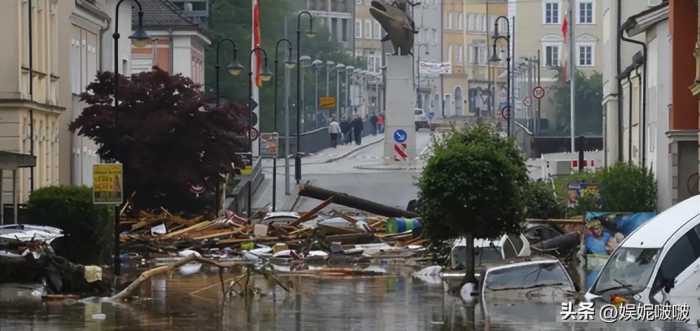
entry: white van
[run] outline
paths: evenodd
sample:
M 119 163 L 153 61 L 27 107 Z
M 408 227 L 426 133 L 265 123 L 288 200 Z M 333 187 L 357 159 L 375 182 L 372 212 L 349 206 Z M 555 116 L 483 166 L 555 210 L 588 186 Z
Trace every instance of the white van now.
M 610 303 L 612 295 L 621 296 L 627 303 L 656 304 L 690 304 L 691 321 L 697 320 L 700 315 L 700 244 L 700 195 L 688 199 L 670 208 L 642 225 L 628 236 L 613 253 L 599 273 L 595 281 L 584 297 L 587 301 Z

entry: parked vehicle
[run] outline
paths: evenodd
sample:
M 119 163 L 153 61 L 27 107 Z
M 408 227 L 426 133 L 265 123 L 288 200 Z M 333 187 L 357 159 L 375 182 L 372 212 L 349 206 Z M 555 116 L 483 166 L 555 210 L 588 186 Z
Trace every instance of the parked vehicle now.
M 293 222 L 299 219 L 300 215 L 295 212 L 270 212 L 266 214 L 260 224 L 268 225 L 277 224 L 288 224 Z
M 476 266 L 492 263 L 514 257 L 523 257 L 531 255 L 528 241 L 523 234 L 519 235 L 504 235 L 497 241 L 478 239 L 474 240 L 475 254 L 475 260 Z M 450 255 L 450 265 L 453 270 L 459 270 L 464 268 L 466 249 L 466 241 L 463 237 L 454 241 L 452 247 Z
M 431 122 L 428 116 L 424 111 L 423 109 L 417 108 L 416 108 L 414 112 L 414 116 L 415 128 L 417 132 L 420 128 L 424 128 L 431 129 Z
M 629 235 L 612 254 L 599 273 L 592 286 L 584 296 L 587 301 L 606 303 L 617 302 L 649 304 L 690 304 L 691 321 L 700 319 L 700 303 L 698 299 L 698 284 L 700 284 L 700 196 L 695 196 L 675 205 L 642 225 Z

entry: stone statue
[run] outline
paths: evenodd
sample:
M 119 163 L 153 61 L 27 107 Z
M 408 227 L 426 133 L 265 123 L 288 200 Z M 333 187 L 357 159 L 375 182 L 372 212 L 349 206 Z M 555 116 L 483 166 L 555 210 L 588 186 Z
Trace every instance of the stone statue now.
M 412 50 L 414 42 L 414 34 L 418 33 L 415 29 L 415 24 L 407 12 L 407 5 L 417 5 L 408 0 L 394 0 L 391 5 L 382 0 L 375 0 L 371 2 L 370 13 L 380 24 L 387 33 L 387 36 L 382 41 L 390 40 L 394 49 L 394 55 L 412 55 Z

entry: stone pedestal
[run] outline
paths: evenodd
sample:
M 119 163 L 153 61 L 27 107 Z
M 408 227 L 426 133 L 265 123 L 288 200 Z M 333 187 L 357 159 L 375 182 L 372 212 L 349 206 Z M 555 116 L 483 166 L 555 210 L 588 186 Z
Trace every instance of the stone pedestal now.
M 416 158 L 416 137 L 414 117 L 416 92 L 413 82 L 413 60 L 411 56 L 386 56 L 386 95 L 384 157 L 384 164 L 391 165 L 399 165 L 404 164 L 408 166 L 415 164 Z M 402 149 L 407 157 L 402 157 L 401 153 L 397 152 L 396 148 Z

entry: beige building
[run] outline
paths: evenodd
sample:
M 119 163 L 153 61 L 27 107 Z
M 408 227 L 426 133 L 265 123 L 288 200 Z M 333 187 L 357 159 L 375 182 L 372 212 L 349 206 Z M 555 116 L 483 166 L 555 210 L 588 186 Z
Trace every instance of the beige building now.
M 74 5 L 74 1 L 42 0 L 32 1 L 32 71 L 33 91 L 30 95 L 28 0 L 8 0 L 3 2 L 3 9 L 0 13 L 0 21 L 4 27 L 0 39 L 5 49 L 0 56 L 0 150 L 25 154 L 33 153 L 36 157 L 36 166 L 33 170 L 33 187 L 37 188 L 62 183 L 68 183 L 68 159 L 63 159 L 59 155 L 64 152 L 59 143 L 62 129 L 61 118 L 70 102 L 69 85 L 66 81 L 69 74 L 69 68 L 65 64 L 69 49 L 60 41 L 68 39 L 68 30 L 64 28 Z M 21 169 L 18 177 L 19 202 L 25 202 L 30 191 L 31 182 L 30 169 Z M 3 201 L 11 203 L 12 179 L 5 176 L 2 187 Z
M 544 131 L 556 125 L 555 121 L 569 122 L 569 118 L 556 118 L 556 113 L 552 101 L 551 87 L 557 82 L 556 69 L 563 66 L 564 60 L 568 59 L 568 49 L 562 34 L 562 25 L 564 17 L 568 15 L 569 2 L 575 3 L 574 19 L 576 40 L 575 51 L 576 56 L 573 60 L 579 70 L 589 75 L 594 72 L 602 72 L 603 54 L 601 38 L 603 34 L 603 0 L 545 0 L 529 1 L 509 0 L 508 9 L 508 17 L 515 17 L 515 26 L 513 64 L 515 80 L 513 86 L 522 86 L 522 79 L 529 79 L 527 74 L 523 74 L 524 67 L 520 65 L 524 58 L 535 58 L 539 49 L 541 56 L 541 81 L 546 93 L 542 103 L 541 118 L 541 129 Z M 523 100 L 530 95 L 528 89 L 522 88 L 518 90 L 514 88 L 515 94 L 514 98 L 515 118 L 527 118 L 532 111 Z
M 493 117 L 497 116 L 496 106 L 500 101 L 501 94 L 506 94 L 502 89 L 502 85 L 505 81 L 505 61 L 493 64 L 489 61 L 492 50 L 492 34 L 497 17 L 507 13 L 507 6 L 505 1 L 473 1 L 442 1 L 443 10 L 442 27 L 442 61 L 451 64 L 451 73 L 442 75 L 442 81 L 444 108 L 445 117 L 458 116 L 484 116 Z M 498 51 L 506 46 L 499 44 Z M 496 98 L 488 98 L 491 93 Z M 506 32 L 504 27 L 501 31 Z M 504 61 L 505 57 L 501 56 Z

